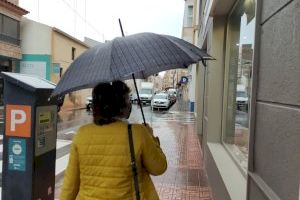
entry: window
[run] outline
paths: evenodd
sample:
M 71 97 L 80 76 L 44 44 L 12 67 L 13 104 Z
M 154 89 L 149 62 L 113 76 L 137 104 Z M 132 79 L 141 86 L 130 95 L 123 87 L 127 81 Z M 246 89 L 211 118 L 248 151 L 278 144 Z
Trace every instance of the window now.
M 6 16 L 3 16 L 3 22 L 2 33 L 7 36 L 9 36 L 13 38 L 20 38 L 18 37 L 19 35 L 18 31 L 19 27 L 18 26 L 19 22 L 13 19 Z
M 249 121 L 249 109 L 251 93 L 252 69 L 252 61 L 254 45 L 255 25 L 255 0 L 240 0 L 238 4 L 237 4 L 229 18 L 228 27 L 228 34 L 227 43 L 229 54 L 227 61 L 228 66 L 228 77 L 227 94 L 226 121 L 226 127 L 225 134 L 223 134 L 223 140 L 225 144 L 232 153 L 235 159 L 245 171 L 247 170 L 248 158 Z
M 187 20 L 186 27 L 192 27 L 193 23 L 193 6 L 191 5 L 188 6 L 187 15 Z
M 18 45 L 20 44 L 20 39 L 19 41 L 20 33 L 20 25 L 19 21 L 16 20 L 4 15 L 0 14 L 0 40 Z
M 75 59 L 76 49 L 77 48 L 72 47 L 72 55 L 71 59 L 74 60 Z

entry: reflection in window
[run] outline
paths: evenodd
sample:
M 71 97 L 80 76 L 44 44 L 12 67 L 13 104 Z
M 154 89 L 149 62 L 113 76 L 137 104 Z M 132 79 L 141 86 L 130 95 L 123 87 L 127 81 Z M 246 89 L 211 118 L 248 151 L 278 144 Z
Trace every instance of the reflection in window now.
M 229 53 L 228 65 L 229 69 L 228 79 L 227 106 L 226 128 L 226 132 L 224 136 L 224 141 L 236 159 L 244 170 L 247 170 L 248 156 L 249 123 L 249 110 L 251 91 L 252 58 L 254 45 L 255 23 L 255 0 L 241 0 L 235 8 L 229 19 L 229 23 L 228 27 L 229 35 L 228 39 Z

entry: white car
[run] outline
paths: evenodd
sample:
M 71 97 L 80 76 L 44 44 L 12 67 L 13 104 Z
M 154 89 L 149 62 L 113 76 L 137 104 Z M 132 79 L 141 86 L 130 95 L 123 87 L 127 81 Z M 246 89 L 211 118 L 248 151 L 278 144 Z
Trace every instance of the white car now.
M 151 108 L 152 110 L 156 108 L 169 108 L 171 103 L 170 100 L 170 98 L 168 94 L 166 93 L 157 93 L 159 94 L 155 94 L 151 102 Z
M 237 91 L 236 96 L 236 102 L 237 108 L 238 110 L 242 110 L 245 109 L 243 110 L 248 111 L 248 97 L 246 92 L 244 91 Z
M 136 93 L 132 93 L 131 95 L 130 93 L 130 99 L 132 103 L 137 103 L 138 101 L 137 94 Z

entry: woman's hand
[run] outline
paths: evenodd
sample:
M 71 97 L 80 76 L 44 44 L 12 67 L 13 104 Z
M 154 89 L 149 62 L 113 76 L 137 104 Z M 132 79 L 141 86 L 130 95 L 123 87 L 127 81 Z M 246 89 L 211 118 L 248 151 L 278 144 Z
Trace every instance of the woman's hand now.
M 153 130 L 151 126 L 147 123 L 146 122 L 145 126 L 149 132 L 150 133 L 153 135 Z
M 146 128 L 152 136 L 155 141 L 156 141 L 158 145 L 160 145 L 160 141 L 158 137 L 156 136 L 154 136 L 152 127 L 150 127 L 150 126 L 147 122 L 145 126 Z

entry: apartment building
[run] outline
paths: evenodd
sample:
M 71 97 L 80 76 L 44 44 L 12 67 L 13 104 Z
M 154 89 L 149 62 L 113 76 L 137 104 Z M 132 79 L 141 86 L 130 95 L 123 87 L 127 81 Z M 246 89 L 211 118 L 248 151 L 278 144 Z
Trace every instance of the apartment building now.
M 20 23 L 22 16 L 26 15 L 29 12 L 18 6 L 18 0 L 9 0 L 11 1 L 4 0 L 0 0 L 0 72 L 14 72 L 16 67 L 16 63 L 21 59 L 20 36 Z M 0 78 L 0 106 L 3 106 L 3 80 L 4 79 Z
M 197 22 L 195 17 L 197 9 L 196 4 L 197 2 L 194 0 L 185 0 L 184 9 L 183 27 L 182 30 L 182 39 L 183 39 L 191 43 L 195 43 L 195 25 Z M 195 74 L 196 70 L 196 65 L 193 65 L 189 66 L 185 76 L 189 79 L 186 85 L 184 85 L 185 91 L 187 91 L 187 98 L 189 106 L 189 111 L 194 112 L 197 106 L 195 103 L 196 98 L 195 93 L 196 86 L 195 81 L 195 76 L 192 75 Z
M 78 56 L 89 48 L 87 44 L 73 37 L 59 29 L 28 19 L 24 18 L 21 23 L 21 38 L 22 58 L 17 67 L 17 72 L 28 74 L 35 75 L 53 82 L 57 84 L 63 74 L 67 70 L 69 66 Z M 70 109 L 84 107 L 86 97 L 91 95 L 91 90 L 82 90 L 70 93 L 66 96 L 63 108 Z
M 194 23 L 194 44 L 204 49 L 217 60 L 208 62 L 205 68 L 200 62 L 191 76 L 195 81 L 195 111 L 197 118 L 197 130 L 201 139 L 205 164 L 213 194 L 215 200 L 241 200 L 245 199 L 258 200 L 272 200 L 276 199 L 293 200 L 299 199 L 300 175 L 300 73 L 300 0 L 292 0 L 274 1 L 270 0 L 195 0 L 194 5 L 194 21 L 199 21 Z

